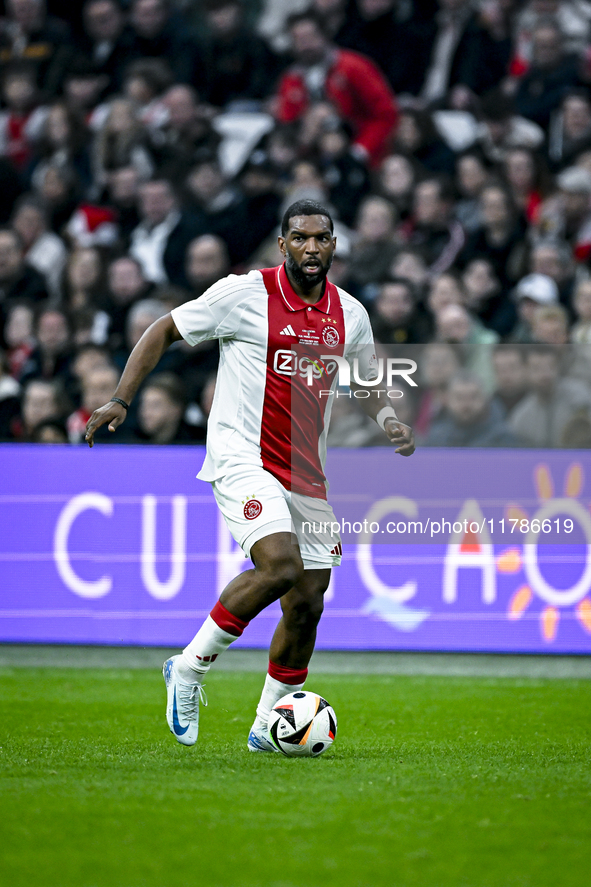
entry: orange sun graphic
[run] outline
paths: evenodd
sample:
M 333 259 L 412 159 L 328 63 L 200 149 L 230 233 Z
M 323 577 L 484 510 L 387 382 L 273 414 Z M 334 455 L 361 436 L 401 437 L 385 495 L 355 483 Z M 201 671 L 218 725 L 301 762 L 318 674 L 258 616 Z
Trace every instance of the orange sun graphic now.
M 536 594 L 546 603 L 540 614 L 540 630 L 545 641 L 551 643 L 556 637 L 559 625 L 561 608 L 575 604 L 576 617 L 584 630 L 591 634 L 591 600 L 587 595 L 591 588 L 591 560 L 589 556 L 582 576 L 572 588 L 561 591 L 551 588 L 541 574 L 533 551 L 537 545 L 527 543 L 522 547 L 511 547 L 496 557 L 497 568 L 500 573 L 515 574 L 525 568 L 530 582 L 519 586 L 510 599 L 506 616 L 511 620 L 518 620 L 524 615 Z M 583 488 L 584 478 L 582 466 L 576 463 L 570 466 L 566 476 L 563 498 L 554 498 L 554 484 L 547 465 L 538 465 L 534 472 L 534 480 L 541 505 L 535 516 L 540 520 L 553 518 L 559 514 L 567 514 L 581 525 L 586 532 L 587 541 L 591 539 L 591 518 L 578 499 Z M 505 511 L 506 519 L 528 520 L 528 513 L 518 505 L 508 505 Z

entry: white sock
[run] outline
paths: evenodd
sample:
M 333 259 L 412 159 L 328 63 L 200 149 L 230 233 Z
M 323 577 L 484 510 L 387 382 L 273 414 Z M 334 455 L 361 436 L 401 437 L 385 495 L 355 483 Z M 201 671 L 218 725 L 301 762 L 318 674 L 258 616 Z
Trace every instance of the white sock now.
M 264 686 L 259 703 L 257 707 L 257 715 L 253 727 L 258 730 L 267 730 L 268 726 L 268 719 L 272 708 L 279 699 L 288 694 L 301 690 L 304 684 L 288 684 L 282 683 L 267 674 Z
M 177 667 L 177 671 L 181 677 L 191 681 L 200 681 L 220 653 L 223 653 L 238 637 L 220 628 L 209 615 L 193 639 L 182 652 L 182 659 Z

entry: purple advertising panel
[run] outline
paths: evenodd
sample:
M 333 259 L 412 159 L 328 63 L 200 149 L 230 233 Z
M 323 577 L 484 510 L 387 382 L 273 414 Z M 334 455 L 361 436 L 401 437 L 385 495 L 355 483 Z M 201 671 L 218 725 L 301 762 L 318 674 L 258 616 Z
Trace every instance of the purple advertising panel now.
M 332 450 L 328 459 L 329 495 L 344 543 L 343 564 L 334 570 L 318 637 L 320 649 L 478 651 L 591 654 L 591 486 L 589 454 L 581 451 L 489 450 L 420 450 L 408 460 L 382 449 Z M 233 541 L 217 509 L 209 486 L 195 479 L 203 457 L 203 448 L 102 445 L 92 449 L 54 446 L 1 445 L 0 456 L 0 641 L 23 642 L 183 646 L 192 636 L 230 578 L 251 565 Z M 277 603 L 255 619 L 237 644 L 248 647 L 267 647 L 279 614 Z

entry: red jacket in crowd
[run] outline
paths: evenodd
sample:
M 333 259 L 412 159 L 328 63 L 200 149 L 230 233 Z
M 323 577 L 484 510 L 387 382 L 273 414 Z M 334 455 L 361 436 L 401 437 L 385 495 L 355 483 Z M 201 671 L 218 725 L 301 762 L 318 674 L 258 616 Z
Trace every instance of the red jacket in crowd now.
M 354 131 L 354 145 L 362 150 L 372 166 L 376 166 L 387 153 L 389 139 L 396 124 L 398 116 L 396 100 L 387 82 L 375 64 L 364 56 L 352 51 L 339 49 L 334 51 L 334 60 L 327 73 L 324 89 L 326 100 L 333 104 L 342 118 L 350 124 Z M 296 65 L 284 74 L 278 86 L 276 116 L 281 123 L 288 123 L 298 120 L 308 109 L 310 101 L 302 69 Z

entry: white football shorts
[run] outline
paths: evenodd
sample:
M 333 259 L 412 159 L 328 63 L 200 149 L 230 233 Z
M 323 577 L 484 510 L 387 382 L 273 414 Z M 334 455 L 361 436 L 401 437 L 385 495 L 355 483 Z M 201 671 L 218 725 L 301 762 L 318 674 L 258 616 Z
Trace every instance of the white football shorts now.
M 273 475 L 261 467 L 243 464 L 235 467 L 227 475 L 212 482 L 214 496 L 232 536 L 248 557 L 253 545 L 262 538 L 278 532 L 289 532 L 293 534 L 294 544 L 298 544 L 305 569 L 324 569 L 340 565 L 342 551 L 339 527 L 332 509 L 326 500 L 304 496 L 287 490 Z

